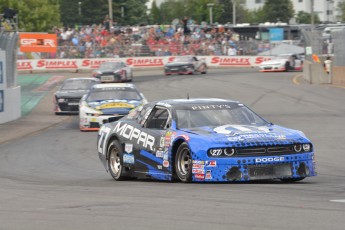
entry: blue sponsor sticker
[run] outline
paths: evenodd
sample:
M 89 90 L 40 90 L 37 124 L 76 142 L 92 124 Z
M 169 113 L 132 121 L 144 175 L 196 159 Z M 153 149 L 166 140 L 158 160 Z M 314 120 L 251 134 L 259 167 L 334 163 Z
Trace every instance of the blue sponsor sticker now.
M 123 163 L 132 164 L 134 164 L 135 161 L 134 156 L 133 154 L 123 154 Z

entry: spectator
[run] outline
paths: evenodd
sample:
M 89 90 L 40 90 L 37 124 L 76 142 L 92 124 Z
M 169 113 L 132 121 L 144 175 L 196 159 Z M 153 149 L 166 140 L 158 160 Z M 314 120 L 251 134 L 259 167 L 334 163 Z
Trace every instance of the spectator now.
M 331 56 L 327 56 L 326 60 L 324 62 L 324 68 L 327 74 L 330 74 L 331 70 L 331 67 L 332 61 L 330 57 Z
M 235 47 L 230 45 L 229 49 L 228 50 L 228 56 L 233 56 L 237 55 L 237 51 Z

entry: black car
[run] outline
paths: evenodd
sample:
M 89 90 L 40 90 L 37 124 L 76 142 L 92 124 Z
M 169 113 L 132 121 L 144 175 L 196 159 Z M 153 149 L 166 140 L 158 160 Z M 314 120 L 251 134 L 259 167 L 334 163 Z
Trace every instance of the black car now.
M 109 82 L 113 83 L 120 82 L 129 82 L 133 80 L 133 72 L 131 68 L 125 63 L 121 61 L 108 61 L 110 62 L 105 62 L 101 63 L 99 69 L 93 71 L 92 76 L 98 79 L 103 83 L 107 83 Z
M 100 83 L 99 79 L 91 78 L 70 78 L 65 80 L 64 81 L 60 88 L 54 95 L 54 104 L 55 102 L 54 108 L 55 114 L 79 114 L 79 102 L 83 95 L 88 92 L 92 85 Z
M 164 71 L 165 75 L 178 74 L 195 74 L 199 73 L 206 74 L 207 72 L 208 67 L 204 60 L 201 60 L 194 56 L 180 56 L 182 57 L 177 57 L 171 62 L 167 63 L 164 67 Z

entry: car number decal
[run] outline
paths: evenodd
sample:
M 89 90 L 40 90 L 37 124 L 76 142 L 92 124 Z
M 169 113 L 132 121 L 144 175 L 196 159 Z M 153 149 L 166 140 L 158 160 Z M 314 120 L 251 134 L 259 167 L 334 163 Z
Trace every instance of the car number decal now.
M 103 126 L 100 131 L 100 135 L 98 147 L 98 152 L 103 154 L 104 155 L 105 155 L 106 149 L 106 141 L 105 141 L 110 133 L 111 129 L 109 127 Z

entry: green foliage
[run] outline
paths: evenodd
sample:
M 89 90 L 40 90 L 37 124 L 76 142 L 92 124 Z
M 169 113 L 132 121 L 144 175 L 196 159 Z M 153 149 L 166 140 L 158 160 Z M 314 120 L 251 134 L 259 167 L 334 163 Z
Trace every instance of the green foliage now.
M 61 24 L 60 23 L 59 4 L 57 0 L 0 0 L 0 9 L 2 13 L 5 7 L 8 7 L 14 9 L 18 11 L 19 31 L 35 32 L 46 32 L 50 30 L 53 26 Z
M 266 0 L 264 6 L 263 5 L 263 10 L 265 13 L 265 18 L 264 16 L 265 21 L 270 22 L 277 22 L 279 21 L 288 23 L 290 19 L 294 16 L 294 12 L 293 5 L 291 1 L 292 0 L 278 0 L 280 1 L 274 0 Z
M 247 16 L 246 18 L 248 23 L 255 23 L 257 24 L 266 22 L 266 17 L 265 12 L 263 8 L 264 7 L 262 7 L 255 10 L 247 12 Z
M 98 1 L 92 0 L 60 0 L 60 5 L 61 20 L 64 26 L 68 27 L 72 27 L 77 24 L 87 25 L 98 24 L 102 23 L 105 17 L 108 13 L 108 0 L 96 0 Z M 80 8 L 80 15 L 79 12 L 79 6 Z
M 147 24 L 149 18 L 147 12 L 147 8 L 146 4 L 149 0 L 113 0 L 114 20 L 116 22 L 121 25 L 132 25 L 143 24 Z M 121 16 L 121 7 L 124 7 L 124 17 Z
M 152 3 L 150 12 L 151 20 L 152 22 L 149 24 L 157 24 L 155 23 L 161 24 L 162 22 L 162 18 L 160 10 L 157 5 L 155 0 Z
M 192 18 L 196 23 L 200 23 L 204 21 L 210 22 L 210 13 L 209 9 L 207 5 L 209 3 L 213 3 L 214 5 L 212 8 L 213 22 L 219 22 L 222 12 L 222 5 L 218 4 L 216 0 L 166 0 L 161 4 L 160 9 L 161 14 L 162 18 L 162 24 L 170 24 L 174 18 L 181 19 L 186 16 Z
M 219 22 L 223 24 L 228 23 L 233 23 L 233 0 L 219 0 L 220 3 L 222 8 L 221 9 L 221 15 L 219 21 Z M 242 0 L 236 0 L 236 23 L 245 23 L 249 21 L 250 13 L 246 8 L 245 10 L 243 3 L 246 1 Z
M 345 22 L 345 1 L 341 1 L 343 2 L 339 2 L 337 8 L 338 6 L 338 9 L 340 13 L 340 15 L 338 19 L 339 20 L 343 22 Z
M 89 25 L 95 24 L 99 24 L 103 23 L 105 16 L 109 14 L 109 4 L 108 0 L 60 0 L 61 4 L 61 20 L 65 26 L 72 26 L 76 24 Z M 130 25 L 143 23 L 147 23 L 148 18 L 146 13 L 147 9 L 145 4 L 148 0 L 112 0 L 113 16 L 113 21 L 120 25 Z M 123 18 L 121 12 L 121 6 L 124 10 Z M 81 2 L 80 6 L 81 12 L 79 16 L 79 2 Z
M 311 14 L 303 11 L 299 11 L 296 18 L 296 21 L 301 24 L 310 24 L 311 22 Z M 314 15 L 314 21 L 315 23 L 319 23 L 321 22 L 319 17 L 315 12 Z

